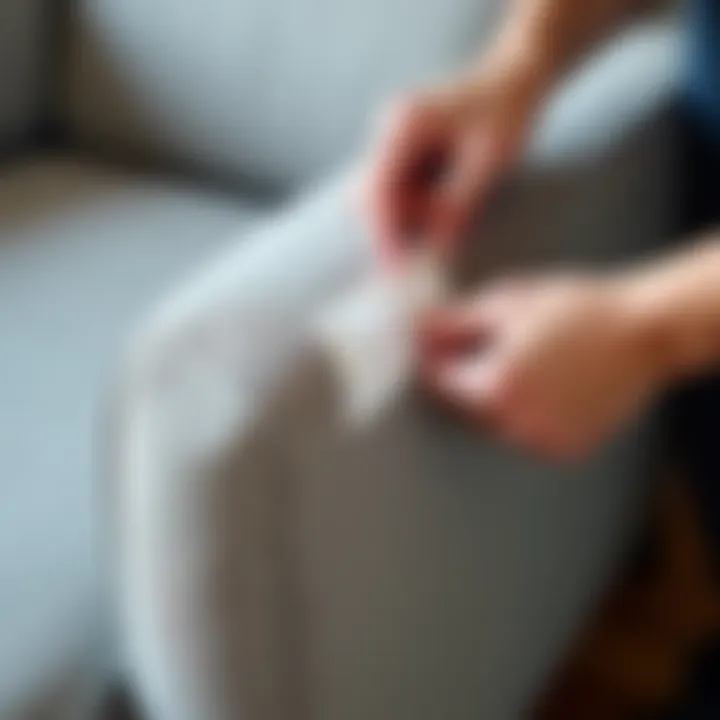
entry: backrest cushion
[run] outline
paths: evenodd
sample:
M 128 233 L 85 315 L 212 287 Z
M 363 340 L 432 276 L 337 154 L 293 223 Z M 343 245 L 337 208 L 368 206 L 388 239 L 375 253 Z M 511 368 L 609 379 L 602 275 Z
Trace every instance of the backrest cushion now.
M 33 130 L 39 118 L 39 104 L 43 79 L 43 58 L 47 48 L 44 42 L 45 37 L 42 31 L 46 3 L 42 0 L 0 0 L 0 148 L 5 149 Z
M 499 0 L 229 0 L 75 0 L 68 119 L 81 140 L 112 144 L 117 148 L 203 165 L 217 171 L 244 174 L 266 182 L 289 184 L 315 177 L 344 159 L 365 137 L 368 120 L 387 96 L 449 69 L 486 37 L 502 4 Z

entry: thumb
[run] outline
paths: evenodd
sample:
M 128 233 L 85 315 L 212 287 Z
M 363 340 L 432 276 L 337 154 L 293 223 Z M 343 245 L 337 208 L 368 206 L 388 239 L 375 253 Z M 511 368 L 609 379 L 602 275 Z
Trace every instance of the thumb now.
M 471 298 L 431 311 L 420 318 L 418 325 L 418 337 L 421 354 L 426 360 L 434 361 L 440 358 L 450 358 L 472 354 L 476 352 L 489 341 L 497 323 L 495 315 L 475 298 Z
M 499 392 L 500 387 L 501 369 L 500 358 L 491 353 L 440 362 L 433 370 L 425 375 L 426 384 L 429 390 L 440 402 L 476 423 L 495 426 L 498 424 L 502 409 L 500 405 L 502 399 Z

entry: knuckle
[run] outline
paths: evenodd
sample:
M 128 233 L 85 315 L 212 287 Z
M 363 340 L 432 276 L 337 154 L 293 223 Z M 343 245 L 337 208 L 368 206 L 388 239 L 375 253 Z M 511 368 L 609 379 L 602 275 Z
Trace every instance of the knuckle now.
M 516 402 L 519 397 L 522 384 L 522 379 L 520 375 L 514 367 L 510 367 L 504 371 L 497 374 L 492 385 L 492 394 L 496 403 L 505 409 L 508 410 L 515 406 Z
M 407 131 L 417 126 L 425 116 L 426 111 L 426 107 L 425 103 L 420 95 L 409 95 L 398 99 L 391 103 L 384 113 L 381 119 L 381 125 L 385 132 L 395 134 L 400 132 Z

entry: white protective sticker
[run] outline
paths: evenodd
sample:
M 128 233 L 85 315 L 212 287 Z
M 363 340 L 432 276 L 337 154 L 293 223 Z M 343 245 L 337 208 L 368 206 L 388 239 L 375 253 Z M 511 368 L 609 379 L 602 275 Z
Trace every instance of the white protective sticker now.
M 354 425 L 370 422 L 407 384 L 412 377 L 415 364 L 415 345 L 413 335 L 413 320 L 417 315 L 440 301 L 445 293 L 444 275 L 439 264 L 426 256 L 419 256 L 410 262 L 402 273 L 392 276 L 378 274 L 370 277 L 337 302 L 321 316 L 319 324 L 319 340 L 329 357 L 339 383 L 343 416 Z

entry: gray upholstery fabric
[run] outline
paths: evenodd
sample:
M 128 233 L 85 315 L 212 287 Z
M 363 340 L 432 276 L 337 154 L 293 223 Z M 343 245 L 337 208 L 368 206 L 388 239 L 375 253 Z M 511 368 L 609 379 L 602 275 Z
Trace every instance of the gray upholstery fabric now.
M 519 720 L 618 556 L 637 515 L 643 450 L 632 431 L 583 467 L 561 472 L 502 450 L 436 418 L 407 394 L 388 404 L 387 413 L 364 433 L 345 434 L 338 428 L 333 379 L 313 344 L 308 318 L 332 300 L 333 292 L 369 270 L 367 242 L 349 208 L 347 184 L 337 183 L 294 206 L 171 296 L 138 336 L 121 383 L 118 492 L 120 573 L 129 668 L 146 710 L 153 720 L 436 720 Z M 670 169 L 667 106 L 673 90 L 674 36 L 660 27 L 637 31 L 580 75 L 550 109 L 508 205 L 497 208 L 476 238 L 475 274 L 540 260 L 575 258 L 597 261 L 639 251 L 667 232 Z
M 202 3 L 180 3 L 169 0 L 75 0 L 76 18 L 69 111 L 72 125 L 83 137 L 246 174 L 271 183 L 290 183 L 318 176 L 343 160 L 364 140 L 369 121 L 384 99 L 454 65 L 459 58 L 478 48 L 493 26 L 492 20 L 501 4 L 498 0 L 424 0 L 369 0 L 365 1 L 283 0 L 269 4 L 263 0 L 212 0 Z
M 526 159 L 513 183 L 480 232 L 479 241 L 473 244 L 467 263 L 482 275 L 508 265 L 538 266 L 558 260 L 611 261 L 635 254 L 648 242 L 652 243 L 669 228 L 676 209 L 672 181 L 676 167 L 673 104 L 681 67 L 680 31 L 671 23 L 650 21 L 621 34 L 568 80 L 542 114 Z
M 0 169 L 0 519 L 0 716 L 5 720 L 79 720 L 81 710 L 99 691 L 105 631 L 98 627 L 99 593 L 94 558 L 106 566 L 105 554 L 94 557 L 92 519 L 98 497 L 92 476 L 101 412 L 121 338 L 163 286 L 191 268 L 203 256 L 220 248 L 230 229 L 245 226 L 257 215 L 249 204 L 215 198 L 203 190 L 178 183 L 143 178 L 68 158 L 46 158 Z
M 47 44 L 44 23 L 45 3 L 41 0 L 0 0 L 0 46 L 1 50 L 0 73 L 0 149 L 4 149 L 32 130 L 37 122 L 42 84 L 46 81 L 43 75 Z
M 116 457 L 120 463 L 116 484 L 121 582 L 129 670 L 135 684 L 146 692 L 143 701 L 152 718 L 277 718 L 295 717 L 280 668 L 283 662 L 282 627 L 276 625 L 278 607 L 286 601 L 274 556 L 276 509 L 271 492 L 273 458 L 266 453 L 262 428 L 263 399 L 287 369 L 314 309 L 368 266 L 369 254 L 345 207 L 345 184 L 340 184 L 278 216 L 251 238 L 222 256 L 157 311 L 130 348 L 127 371 L 120 385 L 120 418 Z

